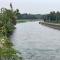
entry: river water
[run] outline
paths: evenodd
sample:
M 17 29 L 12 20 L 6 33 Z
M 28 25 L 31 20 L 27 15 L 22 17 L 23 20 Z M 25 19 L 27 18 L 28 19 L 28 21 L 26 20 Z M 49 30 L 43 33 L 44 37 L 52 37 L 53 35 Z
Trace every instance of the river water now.
M 22 54 L 23 60 L 60 60 L 60 31 L 58 30 L 53 29 L 45 26 L 38 23 L 38 21 L 36 22 L 32 22 L 18 23 L 16 24 L 16 28 L 11 38 L 12 41 L 16 49 L 20 51 Z

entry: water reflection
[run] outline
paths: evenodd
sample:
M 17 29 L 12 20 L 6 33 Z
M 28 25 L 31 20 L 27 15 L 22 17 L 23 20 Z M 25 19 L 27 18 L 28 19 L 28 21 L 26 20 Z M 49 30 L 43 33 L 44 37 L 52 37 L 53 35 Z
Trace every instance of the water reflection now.
M 19 23 L 16 25 L 16 29 L 13 34 L 11 38 L 11 39 L 14 44 L 17 50 L 18 49 L 20 52 L 21 50 L 22 55 L 24 58 L 24 60 L 60 60 L 60 31 L 54 29 L 41 25 L 37 22 L 28 22 L 24 23 Z

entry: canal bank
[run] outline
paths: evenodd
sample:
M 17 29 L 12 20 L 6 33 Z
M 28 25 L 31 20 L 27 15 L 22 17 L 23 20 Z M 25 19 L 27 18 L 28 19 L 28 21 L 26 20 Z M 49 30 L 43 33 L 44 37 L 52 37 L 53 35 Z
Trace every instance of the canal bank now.
M 60 30 L 60 24 L 54 23 L 42 22 L 40 22 L 38 23 L 49 27 L 52 28 L 59 30 Z

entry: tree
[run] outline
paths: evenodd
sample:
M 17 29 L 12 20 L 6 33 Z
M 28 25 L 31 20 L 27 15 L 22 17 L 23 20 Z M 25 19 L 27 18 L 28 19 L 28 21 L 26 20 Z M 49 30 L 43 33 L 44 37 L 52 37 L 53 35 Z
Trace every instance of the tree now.
M 14 29 L 15 28 L 14 26 L 16 23 L 16 19 L 15 18 L 16 14 L 15 11 L 12 10 L 12 8 L 13 10 L 12 5 L 10 5 L 11 9 L 10 11 L 10 9 L 3 8 L 1 9 L 0 18 L 0 60 L 23 60 L 22 59 L 22 57 L 20 57 L 17 55 L 17 51 L 13 48 L 12 47 L 13 45 L 9 38 L 10 34 Z M 20 59 L 20 58 L 21 58 L 21 59 Z
M 51 22 L 55 22 L 56 23 L 60 22 L 60 12 L 58 10 L 57 12 L 53 11 L 52 12 L 48 13 L 50 14 L 44 15 L 43 19 L 45 20 L 43 21 Z

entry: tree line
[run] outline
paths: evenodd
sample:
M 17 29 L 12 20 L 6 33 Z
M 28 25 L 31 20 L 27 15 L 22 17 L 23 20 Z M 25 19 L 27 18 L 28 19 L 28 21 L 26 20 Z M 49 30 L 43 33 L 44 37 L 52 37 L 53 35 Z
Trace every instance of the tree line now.
M 17 15 L 16 13 L 17 19 L 17 20 L 20 19 L 41 19 L 42 15 L 40 14 L 26 14 L 28 13 L 21 14 L 19 11 L 19 9 L 17 9 Z
M 51 22 L 60 23 L 60 12 L 58 10 L 57 12 L 53 11 L 48 14 L 44 15 L 43 14 L 43 18 L 45 22 Z

